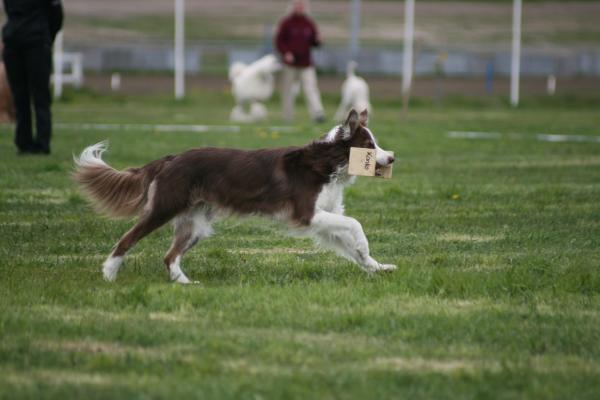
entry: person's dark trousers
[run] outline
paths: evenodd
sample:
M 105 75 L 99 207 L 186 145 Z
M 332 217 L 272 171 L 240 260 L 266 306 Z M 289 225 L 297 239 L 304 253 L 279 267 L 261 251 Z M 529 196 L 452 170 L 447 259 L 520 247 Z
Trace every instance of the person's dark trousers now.
M 20 152 L 36 152 L 49 153 L 50 149 L 51 129 L 52 131 L 50 105 L 51 101 L 50 86 L 50 79 L 52 60 L 51 44 L 42 44 L 29 47 L 22 46 L 18 47 L 4 46 L 3 57 L 16 111 L 16 126 L 15 143 Z M 32 99 L 35 112 L 37 137 L 33 140 L 32 129 L 32 116 L 31 107 Z

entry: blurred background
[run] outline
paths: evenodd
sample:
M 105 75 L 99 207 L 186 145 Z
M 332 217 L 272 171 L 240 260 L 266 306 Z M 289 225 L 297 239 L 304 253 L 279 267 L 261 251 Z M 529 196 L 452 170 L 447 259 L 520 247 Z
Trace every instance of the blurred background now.
M 111 91 L 111 75 L 113 87 L 127 94 L 173 92 L 174 38 L 174 0 L 118 0 L 65 0 L 64 50 L 65 54 L 64 68 L 67 75 L 77 68 L 74 84 L 100 91 Z M 475 96 L 508 95 L 509 87 L 512 11 L 512 0 L 492 1 L 416 1 L 415 12 L 414 72 L 413 97 L 438 100 L 448 95 Z M 600 86 L 600 1 L 524 1 L 523 8 L 521 75 L 521 95 L 569 94 L 596 95 Z M 283 0 L 185 0 L 185 46 L 186 90 L 228 90 L 227 68 L 234 61 L 251 61 L 272 50 L 272 35 L 278 21 L 285 12 L 288 2 Z M 359 74 L 365 76 L 371 86 L 371 96 L 376 99 L 399 98 L 402 66 L 404 2 L 361 0 L 357 58 Z M 312 16 L 318 24 L 325 45 L 314 54 L 320 75 L 320 87 L 324 94 L 338 94 L 350 54 L 352 0 L 312 0 L 310 4 Z
M 414 96 L 432 97 L 455 93 L 470 96 L 508 93 L 510 58 L 512 1 L 416 1 L 415 13 Z M 101 0 L 65 0 L 64 52 L 81 54 L 85 85 L 98 90 L 110 90 L 110 75 L 116 72 L 121 75 L 123 91 L 134 93 L 172 91 L 174 19 L 174 2 L 167 0 L 145 0 L 142 6 L 138 0 L 105 1 Z M 598 90 L 600 81 L 600 2 L 542 1 L 523 2 L 521 77 L 523 94 L 544 94 L 548 89 L 548 76 L 556 76 L 556 91 L 577 93 Z M 185 20 L 186 89 L 227 87 L 227 66 L 234 61 L 251 61 L 272 50 L 272 35 L 278 21 L 285 12 L 288 2 L 283 0 L 187 0 Z M 401 74 L 404 18 L 404 2 L 362 0 L 360 6 L 358 72 L 369 78 L 372 96 L 397 96 L 400 92 L 399 78 Z M 349 54 L 352 0 L 310 1 L 312 15 L 320 29 L 324 45 L 314 56 L 321 75 L 321 90 L 338 92 Z

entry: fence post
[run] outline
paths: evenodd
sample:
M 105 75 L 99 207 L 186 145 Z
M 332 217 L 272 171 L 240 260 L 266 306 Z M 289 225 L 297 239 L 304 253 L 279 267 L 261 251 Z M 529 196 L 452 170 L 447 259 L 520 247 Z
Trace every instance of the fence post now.
M 184 41 L 185 35 L 185 0 L 175 0 L 175 35 L 174 42 L 175 40 L 174 62 L 175 84 L 175 98 L 179 100 L 183 98 L 185 94 L 185 45 Z
M 510 91 L 510 100 L 511 106 L 515 107 L 518 106 L 519 100 L 519 90 L 520 68 L 521 37 L 521 24 L 522 4 L 522 0 L 513 0 L 512 48 L 511 63 L 511 76 L 510 80 L 511 84 Z
M 360 8 L 361 4 L 360 0 L 352 0 L 351 21 L 351 26 L 349 47 L 351 60 L 357 61 L 359 46 L 360 22 Z
M 408 105 L 412 81 L 413 65 L 413 48 L 414 26 L 414 8 L 415 0 L 405 0 L 405 15 L 404 38 L 403 63 L 402 86 L 403 108 L 405 112 L 408 108 Z

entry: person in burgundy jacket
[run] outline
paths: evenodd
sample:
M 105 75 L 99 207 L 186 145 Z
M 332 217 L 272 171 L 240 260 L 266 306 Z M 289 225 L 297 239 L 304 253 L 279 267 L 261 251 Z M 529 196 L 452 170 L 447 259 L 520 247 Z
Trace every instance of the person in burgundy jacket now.
M 311 118 L 316 122 L 323 122 L 325 119 L 320 92 L 317 85 L 317 78 L 311 55 L 311 49 L 321 44 L 320 38 L 316 25 L 306 13 L 306 0 L 293 0 L 291 4 L 291 11 L 280 21 L 275 40 L 276 47 L 280 54 L 284 65 L 282 73 L 282 102 L 283 118 L 288 122 L 293 119 L 295 98 L 294 84 L 300 79 Z

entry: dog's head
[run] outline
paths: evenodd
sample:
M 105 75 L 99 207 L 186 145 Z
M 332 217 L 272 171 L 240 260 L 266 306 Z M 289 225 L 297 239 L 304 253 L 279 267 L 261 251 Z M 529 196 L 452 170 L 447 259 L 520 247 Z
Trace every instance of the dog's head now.
M 238 76 L 246 69 L 247 65 L 241 62 L 235 62 L 229 67 L 228 77 L 231 82 L 233 82 L 236 77 Z
M 349 112 L 349 114 L 343 125 L 340 125 L 332 129 L 327 135 L 325 140 L 332 141 L 342 141 L 351 147 L 376 149 L 376 162 L 378 166 L 386 166 L 394 162 L 394 157 L 392 154 L 378 146 L 374 135 L 368 127 L 368 112 L 366 109 L 359 114 L 354 109 Z
M 264 56 L 260 59 L 256 61 L 256 65 L 257 71 L 264 73 L 273 74 L 281 69 L 281 65 L 277 58 L 273 54 L 269 54 Z

